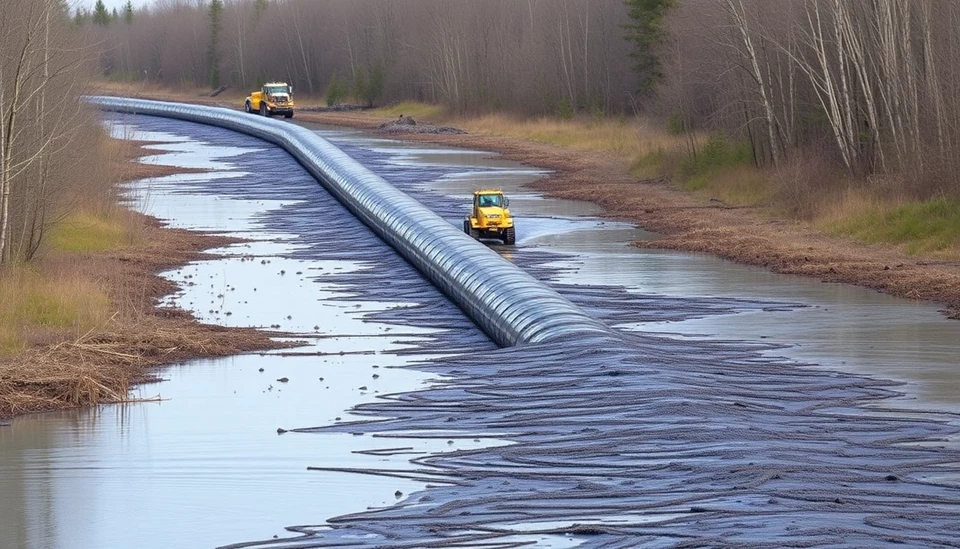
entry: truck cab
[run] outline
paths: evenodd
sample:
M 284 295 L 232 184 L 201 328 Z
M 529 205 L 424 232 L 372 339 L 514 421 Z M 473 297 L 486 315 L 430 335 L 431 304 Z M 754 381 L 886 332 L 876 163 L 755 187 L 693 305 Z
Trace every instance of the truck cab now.
M 268 82 L 262 86 L 260 90 L 252 93 L 245 100 L 245 111 L 249 113 L 255 113 L 265 116 L 282 115 L 286 118 L 292 118 L 294 113 L 294 104 L 292 87 L 283 82 Z
M 463 229 L 465 233 L 476 239 L 485 238 L 500 239 L 504 244 L 511 245 L 515 244 L 515 230 L 514 221 L 509 210 L 509 200 L 500 189 L 481 189 L 474 192 L 472 209 L 470 215 L 465 218 L 463 224 Z

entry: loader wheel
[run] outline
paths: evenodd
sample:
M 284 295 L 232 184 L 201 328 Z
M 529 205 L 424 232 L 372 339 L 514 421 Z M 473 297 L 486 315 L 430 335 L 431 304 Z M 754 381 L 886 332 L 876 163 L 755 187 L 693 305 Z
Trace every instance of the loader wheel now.
M 247 113 L 252 113 L 252 109 L 251 105 L 249 101 L 247 101 L 246 103 L 245 101 L 244 111 Z
M 269 112 L 267 107 L 265 103 L 261 102 L 259 111 L 261 116 L 265 117 L 269 116 Z
M 285 113 L 284 116 L 286 119 L 290 119 L 294 117 L 293 112 L 288 112 L 290 113 Z
M 469 235 L 475 240 L 479 240 L 480 238 L 480 232 L 479 230 L 470 228 L 469 231 Z
M 464 219 L 463 224 L 463 232 L 468 235 L 470 235 L 471 231 L 469 220 Z
M 505 245 L 515 245 L 515 227 L 511 227 L 503 230 L 503 241 Z

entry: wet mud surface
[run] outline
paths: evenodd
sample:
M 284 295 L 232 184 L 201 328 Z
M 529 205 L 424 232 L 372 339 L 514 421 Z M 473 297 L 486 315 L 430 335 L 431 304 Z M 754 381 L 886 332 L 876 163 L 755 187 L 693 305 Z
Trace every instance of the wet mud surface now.
M 898 394 L 896 383 L 817 369 L 769 357 L 769 346 L 755 343 L 687 341 L 627 333 L 617 338 L 475 352 L 418 366 L 445 376 L 441 386 L 385 398 L 356 408 L 365 421 L 296 430 L 303 435 L 327 432 L 363 433 L 383 440 L 383 453 L 405 455 L 412 451 L 391 441 L 412 436 L 449 442 L 475 438 L 507 439 L 514 444 L 412 457 L 415 469 L 316 467 L 314 471 L 335 470 L 429 482 L 430 487 L 391 507 L 330 519 L 326 525 L 293 527 L 303 537 L 231 546 L 504 547 L 531 545 L 602 547 L 735 545 L 740 546 L 815 546 L 954 545 L 960 526 L 960 458 L 956 417 L 897 410 L 891 398 Z M 611 324 L 649 319 L 681 319 L 726 314 L 752 308 L 789 309 L 797 304 L 714 298 L 675 298 L 627 293 L 617 288 L 559 284 L 560 292 Z M 337 143 L 353 156 L 457 225 L 465 205 L 421 184 L 444 177 L 444 167 L 414 175 L 366 148 Z M 545 280 L 551 278 L 554 253 L 520 247 L 508 254 L 511 260 Z
M 369 500 L 365 511 L 332 517 L 319 510 L 311 523 L 291 526 L 285 536 L 258 541 L 242 523 L 215 519 L 206 526 L 230 547 L 661 547 L 704 546 L 805 547 L 960 546 L 960 417 L 896 409 L 897 383 L 772 358 L 775 346 L 758 342 L 693 340 L 619 331 L 613 336 L 499 350 L 451 304 L 332 199 L 283 151 L 254 139 L 209 127 L 145 117 L 132 120 L 151 131 L 179 133 L 243 152 L 226 160 L 240 173 L 192 183 L 181 178 L 155 181 L 156 196 L 140 197 L 157 210 L 203 210 L 222 222 L 197 229 L 259 240 L 222 251 L 233 255 L 213 265 L 197 264 L 169 274 L 186 288 L 169 303 L 190 308 L 204 321 L 232 325 L 258 325 L 300 334 L 310 342 L 299 357 L 241 356 L 242 368 L 271 381 L 271 391 L 252 384 L 245 420 L 261 429 L 289 429 L 257 450 L 298 462 L 289 498 L 308 508 L 310 499 L 334 502 L 363 487 L 364 479 L 378 479 L 393 501 Z M 724 319 L 745 311 L 790 310 L 803 305 L 779 300 L 688 297 L 629 292 L 619 286 L 552 282 L 557 290 L 610 325 L 709 318 Z M 452 163 L 410 171 L 382 151 L 345 139 L 336 144 L 458 226 L 467 204 L 425 184 L 464 171 Z M 340 375 L 362 368 L 347 391 L 383 389 L 337 420 L 304 403 L 329 398 L 334 373 L 319 373 L 319 361 L 342 360 Z M 563 280 L 563 256 L 524 243 L 522 232 L 517 248 L 492 247 L 542 280 Z M 217 214 L 217 201 L 242 201 L 263 206 L 244 220 Z M 258 462 L 235 460 L 235 483 L 271 473 Z M 386 384 L 392 370 L 424 372 L 430 383 Z M 541 219 L 528 222 L 542 234 L 569 229 L 569 219 Z M 280 402 L 296 390 L 302 395 L 282 417 L 255 398 Z M 321 448 L 343 439 L 354 458 L 328 459 Z M 247 311 L 255 283 L 258 296 L 277 307 Z M 313 284 L 330 290 L 306 301 L 296 289 Z M 321 312 L 328 305 L 358 312 L 345 316 Z M 276 391 L 280 375 L 291 376 L 282 398 Z M 494 179 L 503 172 L 492 166 L 478 175 Z M 317 488 L 314 479 L 332 476 L 339 480 Z M 390 343 L 370 352 L 370 337 Z M 165 202 L 179 190 L 191 199 Z M 360 332 L 366 338 L 361 345 L 345 335 Z M 328 376 L 304 385 L 301 376 Z M 241 496 L 254 508 L 257 494 Z M 266 361 L 268 372 L 254 373 Z

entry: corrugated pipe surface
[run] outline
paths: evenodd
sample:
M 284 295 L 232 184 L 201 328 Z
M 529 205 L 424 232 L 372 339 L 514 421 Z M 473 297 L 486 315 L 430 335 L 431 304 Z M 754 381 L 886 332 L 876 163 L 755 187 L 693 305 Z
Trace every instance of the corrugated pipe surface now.
M 123 98 L 96 96 L 86 100 L 105 110 L 173 118 L 217 126 L 255 136 L 280 146 L 292 155 L 335 197 L 460 307 L 482 329 L 501 346 L 549 341 L 577 334 L 610 334 L 609 328 L 545 285 L 452 225 L 354 160 L 312 131 L 297 125 L 221 108 Z

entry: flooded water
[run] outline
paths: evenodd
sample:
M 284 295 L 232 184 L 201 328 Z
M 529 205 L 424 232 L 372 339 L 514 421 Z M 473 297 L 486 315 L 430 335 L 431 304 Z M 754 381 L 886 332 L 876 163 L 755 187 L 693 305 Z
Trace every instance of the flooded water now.
M 328 128 L 316 130 L 459 226 L 475 186 L 497 186 L 508 192 L 518 223 L 518 246 L 495 248 L 613 326 L 644 339 L 598 355 L 586 347 L 499 350 L 415 272 L 337 205 L 285 154 L 256 140 L 221 130 L 159 119 L 115 119 L 114 131 L 132 138 L 164 141 L 149 162 L 215 169 L 212 173 L 164 177 L 130 187 L 135 206 L 178 227 L 236 235 L 248 241 L 215 251 L 218 255 L 165 274 L 184 288 L 164 303 L 189 309 L 204 322 L 295 332 L 304 345 L 292 350 L 186 363 L 162 371 L 166 381 L 139 388 L 137 396 L 161 401 L 19 418 L 0 433 L 0 530 L 4 548 L 208 547 L 294 536 L 282 547 L 313 547 L 329 543 L 374 547 L 428 540 L 436 527 L 459 542 L 499 548 L 529 541 L 545 547 L 586 546 L 615 532 L 658 527 L 645 543 L 677 542 L 690 532 L 730 531 L 745 543 L 791 531 L 779 518 L 744 528 L 748 515 L 775 512 L 816 520 L 826 513 L 788 496 L 844 479 L 843 498 L 879 502 L 886 485 L 857 468 L 924 480 L 902 492 L 946 499 L 936 522 L 945 537 L 955 511 L 936 484 L 955 485 L 956 466 L 941 466 L 935 483 L 924 456 L 877 446 L 878 440 L 951 439 L 956 433 L 944 423 L 890 424 L 866 415 L 865 407 L 876 403 L 889 415 L 891 389 L 906 392 L 896 403 L 951 409 L 960 402 L 956 372 L 960 329 L 933 308 L 855 288 L 775 275 L 703 256 L 636 249 L 629 242 L 655 236 L 604 218 L 589 204 L 545 199 L 523 187 L 544 172 L 475 152 L 411 145 Z M 783 478 L 780 485 L 730 498 L 723 491 L 758 482 L 758 477 Z M 856 465 L 839 472 L 800 464 L 825 462 L 844 455 L 857 456 Z M 777 355 L 853 376 L 795 369 Z M 866 423 L 848 431 L 824 425 L 857 415 Z M 316 524 L 300 539 L 284 527 Z M 885 508 L 869 507 L 879 520 L 895 521 Z M 720 385 L 733 387 L 730 396 L 710 393 Z M 824 432 L 809 442 L 794 433 Z M 883 379 L 901 379 L 909 385 L 895 388 Z M 740 463 L 745 472 L 720 470 Z
M 517 239 L 523 249 L 546 249 L 561 256 L 549 264 L 558 270 L 550 279 L 560 284 L 589 285 L 623 288 L 632 294 L 681 298 L 760 300 L 783 304 L 732 311 L 732 315 L 710 315 L 689 319 L 618 324 L 620 329 L 678 337 L 736 341 L 748 340 L 779 347 L 772 353 L 830 369 L 841 369 L 907 383 L 905 401 L 916 407 L 960 411 L 960 323 L 946 319 L 935 305 L 887 296 L 871 290 L 843 284 L 825 283 L 798 276 L 782 275 L 700 254 L 642 249 L 629 245 L 635 241 L 655 239 L 656 235 L 624 223 L 597 218 L 598 210 L 589 203 L 544 198 L 524 185 L 545 174 L 475 152 L 374 139 L 358 134 L 345 137 L 336 130 L 327 132 L 327 137 L 343 146 L 368 149 L 383 156 L 382 174 L 390 178 L 392 164 L 417 174 L 426 169 L 435 171 L 435 179 L 423 182 L 393 177 L 412 194 L 442 194 L 453 206 L 447 213 L 453 222 L 467 211 L 473 190 L 481 186 L 501 187 L 511 198 L 511 210 L 518 218 Z
M 305 346 L 280 352 L 190 362 L 163 371 L 164 382 L 140 387 L 136 396 L 161 401 L 39 415 L 18 419 L 0 431 L 0 525 L 3 548 L 177 547 L 212 547 L 240 539 L 271 537 L 293 522 L 312 523 L 321 518 L 390 504 L 425 485 L 421 482 L 327 473 L 306 474 L 307 466 L 407 464 L 407 457 L 357 453 L 383 445 L 359 434 L 328 434 L 317 437 L 278 435 L 277 430 L 350 420 L 349 408 L 385 394 L 422 388 L 437 380 L 437 376 L 402 367 L 450 352 L 427 348 L 441 336 L 446 347 L 494 348 L 487 338 L 331 199 L 288 157 L 259 177 L 250 172 L 250 161 L 263 151 L 255 140 L 236 135 L 231 146 L 161 131 L 132 131 L 123 130 L 130 138 L 173 142 L 150 146 L 162 154 L 145 158 L 146 162 L 211 169 L 215 172 L 164 177 L 132 186 L 128 191 L 137 208 L 177 227 L 235 235 L 249 241 L 211 252 L 223 256 L 197 262 L 165 274 L 184 288 L 164 303 L 189 309 L 202 321 L 235 326 L 256 326 L 301 334 Z M 343 238 L 321 234 L 304 238 L 287 230 L 291 225 L 281 217 L 320 217 L 364 242 L 343 251 Z M 396 442 L 417 452 L 448 450 L 447 442 L 419 439 Z M 360 288 L 375 285 L 376 273 L 387 273 L 396 292 Z M 390 317 L 402 311 L 413 321 L 400 323 Z M 456 448 L 480 445 L 471 439 L 456 442 Z M 276 177 L 288 169 L 294 176 Z

